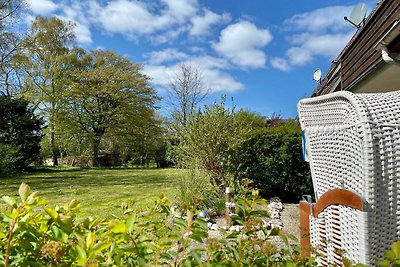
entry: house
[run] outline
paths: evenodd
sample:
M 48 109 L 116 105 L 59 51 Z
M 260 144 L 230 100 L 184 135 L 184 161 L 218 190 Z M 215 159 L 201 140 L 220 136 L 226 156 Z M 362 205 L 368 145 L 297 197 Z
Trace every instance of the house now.
M 325 76 L 312 94 L 313 97 L 343 90 L 358 93 L 384 92 L 400 90 L 400 51 L 400 0 L 381 0 L 355 34 L 336 59 L 332 63 Z

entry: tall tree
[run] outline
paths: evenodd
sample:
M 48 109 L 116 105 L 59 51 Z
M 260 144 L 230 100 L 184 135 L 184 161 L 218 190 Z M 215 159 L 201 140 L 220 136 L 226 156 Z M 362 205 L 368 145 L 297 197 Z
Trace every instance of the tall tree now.
M 79 127 L 86 132 L 92 142 L 92 148 L 93 166 L 99 166 L 99 150 L 101 141 L 106 132 L 113 128 L 124 127 L 124 122 L 129 117 L 133 118 L 138 115 L 137 110 L 146 109 L 152 109 L 157 98 L 154 90 L 150 87 L 149 78 L 141 73 L 141 65 L 133 63 L 125 57 L 118 55 L 111 51 L 95 50 L 81 59 L 81 68 L 75 72 L 71 91 L 69 93 L 69 101 L 68 108 L 71 114 L 70 119 L 76 122 Z
M 190 65 L 185 64 L 181 64 L 179 70 L 171 80 L 170 82 L 169 95 L 169 102 L 172 107 L 172 112 L 171 114 L 175 124 L 178 128 L 187 125 L 189 117 L 196 112 L 196 110 L 199 104 L 209 93 L 209 89 L 204 85 L 203 78 L 201 71 L 197 68 Z
M 19 80 L 12 63 L 12 55 L 16 52 L 17 48 L 20 43 L 20 39 L 17 35 L 12 28 L 18 18 L 18 15 L 25 5 L 24 0 L 4 0 L 0 2 L 0 81 L 1 87 L 0 91 L 4 94 L 10 95 L 14 95 L 19 89 Z
M 70 51 L 69 47 L 74 44 L 75 38 L 73 31 L 73 24 L 69 22 L 65 22 L 55 17 L 50 18 L 38 17 L 32 23 L 28 36 L 23 41 L 16 56 L 14 57 L 15 61 L 25 74 L 22 95 L 33 102 L 36 109 L 40 109 L 43 113 L 48 123 L 48 128 L 53 161 L 54 165 L 58 165 L 59 146 L 56 141 L 57 117 L 65 92 L 69 85 L 69 67 L 67 59 Z

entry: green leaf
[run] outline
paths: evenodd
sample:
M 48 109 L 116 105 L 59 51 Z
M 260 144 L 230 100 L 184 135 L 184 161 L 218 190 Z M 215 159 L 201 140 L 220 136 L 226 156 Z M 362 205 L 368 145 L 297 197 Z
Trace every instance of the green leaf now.
M 124 222 L 118 220 L 114 220 L 109 223 L 109 231 L 112 233 L 125 233 L 126 231 L 126 226 Z
M 15 208 L 17 207 L 17 203 L 15 199 L 11 197 L 7 196 L 3 196 L 2 199 L 6 204 L 10 206 Z
M 258 215 L 268 217 L 269 215 L 268 211 L 264 210 L 254 210 L 250 212 L 249 215 L 252 216 L 256 216 Z
M 50 215 L 51 218 L 55 220 L 58 218 L 58 212 L 56 210 L 46 207 L 44 207 L 45 212 L 49 215 Z
M 286 235 L 285 234 L 281 234 L 279 235 L 283 243 L 287 246 L 289 246 L 289 241 Z
M 400 241 L 398 241 L 391 244 L 392 251 L 394 252 L 394 254 L 395 258 L 400 258 Z
M 89 254 L 94 256 L 98 256 L 100 253 L 102 251 L 107 249 L 111 246 L 112 242 L 100 242 L 93 246 L 94 247 L 90 250 Z
M 199 250 L 192 250 L 190 254 L 198 264 L 201 264 L 202 260 L 201 262 L 201 254 Z
M 199 226 L 204 229 L 208 229 L 208 225 L 206 221 L 202 219 L 198 218 L 197 217 L 194 221 L 194 224 Z
M 162 252 L 164 253 L 161 253 L 160 258 L 170 261 L 174 258 L 172 255 L 166 252 Z
M 68 206 L 68 209 L 71 210 L 79 207 L 79 203 L 80 205 L 79 201 L 75 200 L 77 199 L 72 199 L 74 200 L 71 200 Z
M 240 216 L 236 215 L 231 215 L 231 219 L 235 222 L 241 225 L 244 225 L 244 221 Z
M 382 266 L 390 266 L 391 265 L 391 261 L 386 259 L 384 260 L 378 261 L 378 264 Z
M 169 207 L 165 205 L 161 205 L 161 208 L 166 215 L 169 216 L 170 214 L 170 208 Z
M 285 266 L 288 267 L 296 267 L 296 264 L 292 262 L 288 261 L 290 262 L 287 262 Z
M 27 199 L 27 198 L 30 193 L 30 187 L 25 183 L 21 183 L 21 184 L 18 191 L 19 192 L 19 196 L 24 204 Z
M 132 214 L 127 218 L 126 223 L 127 232 L 129 233 L 133 233 L 132 232 L 134 228 L 134 225 L 136 221 L 136 214 L 134 214 L 136 213 Z
M 225 238 L 230 239 L 236 239 L 238 237 L 239 233 L 239 232 L 234 231 Z
M 82 264 L 86 261 L 87 255 L 85 251 L 80 245 L 76 245 L 75 248 L 75 249 L 77 253 L 77 258 L 79 262 L 79 264 L 80 262 L 82 267 L 84 265 Z
M 86 237 L 86 247 L 88 251 L 94 244 L 96 239 L 96 236 L 94 232 L 89 232 Z
M 385 251 L 384 253 L 386 257 L 390 260 L 394 260 L 396 258 L 394 252 L 392 251 Z
M 141 258 L 143 257 L 138 257 L 138 261 L 140 266 L 145 267 L 146 267 L 146 263 L 145 259 Z
M 208 237 L 208 233 L 205 231 L 193 230 L 191 235 L 189 236 L 190 238 L 199 242 L 202 242 L 202 238 L 206 238 Z
M 272 229 L 271 230 L 269 234 L 271 236 L 277 236 L 279 235 L 281 231 L 280 228 L 276 227 L 275 227 Z
M 28 196 L 26 201 L 28 205 L 29 205 L 38 204 L 36 203 L 37 201 L 38 192 L 36 191 L 32 193 Z
M 177 217 L 176 219 L 175 217 L 174 223 L 179 226 L 179 227 L 181 230 L 187 227 L 187 221 L 185 219 Z
M 67 241 L 68 237 L 68 235 L 61 229 L 55 225 L 52 225 L 51 227 L 52 233 L 53 231 L 54 237 L 55 239 L 64 243 Z

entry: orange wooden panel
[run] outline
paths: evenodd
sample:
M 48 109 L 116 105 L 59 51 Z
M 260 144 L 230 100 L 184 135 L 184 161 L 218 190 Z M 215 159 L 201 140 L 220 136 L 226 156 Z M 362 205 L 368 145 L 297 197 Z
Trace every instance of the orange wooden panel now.
M 303 256 L 307 257 L 311 255 L 311 250 L 310 229 L 310 216 L 312 208 L 312 204 L 309 203 L 305 201 L 300 201 L 299 205 L 300 215 L 300 245 L 302 249 L 302 256 Z
M 331 205 L 341 205 L 351 207 L 363 211 L 364 207 L 362 197 L 351 191 L 344 189 L 333 189 L 324 193 L 318 200 L 313 208 L 313 216 L 316 217 L 326 208 Z

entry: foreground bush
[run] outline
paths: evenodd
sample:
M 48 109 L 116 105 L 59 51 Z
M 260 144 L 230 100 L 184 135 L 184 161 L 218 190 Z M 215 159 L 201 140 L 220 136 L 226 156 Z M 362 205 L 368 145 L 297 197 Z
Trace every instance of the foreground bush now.
M 116 216 L 111 221 L 92 217 L 77 216 L 79 205 L 75 200 L 66 205 L 50 208 L 43 199 L 39 198 L 36 192 L 31 193 L 27 184 L 21 184 L 19 191 L 20 200 L 5 196 L 1 199 L 10 207 L 1 213 L 0 230 L 0 263 L 5 266 L 312 266 L 316 264 L 314 258 L 304 258 L 300 256 L 300 249 L 296 243 L 291 244 L 287 237 L 282 237 L 285 247 L 279 250 L 268 240 L 271 236 L 279 234 L 279 231 L 262 228 L 256 218 L 259 212 L 254 210 L 255 199 L 243 199 L 240 206 L 245 216 L 235 220 L 244 227 L 242 233 L 222 233 L 223 238 L 209 238 L 207 223 L 199 218 L 175 218 L 171 215 L 166 198 L 161 196 L 152 209 L 145 212 L 135 211 L 126 204 L 122 205 L 123 213 L 120 217 Z M 267 239 L 262 241 L 257 235 L 261 230 Z

